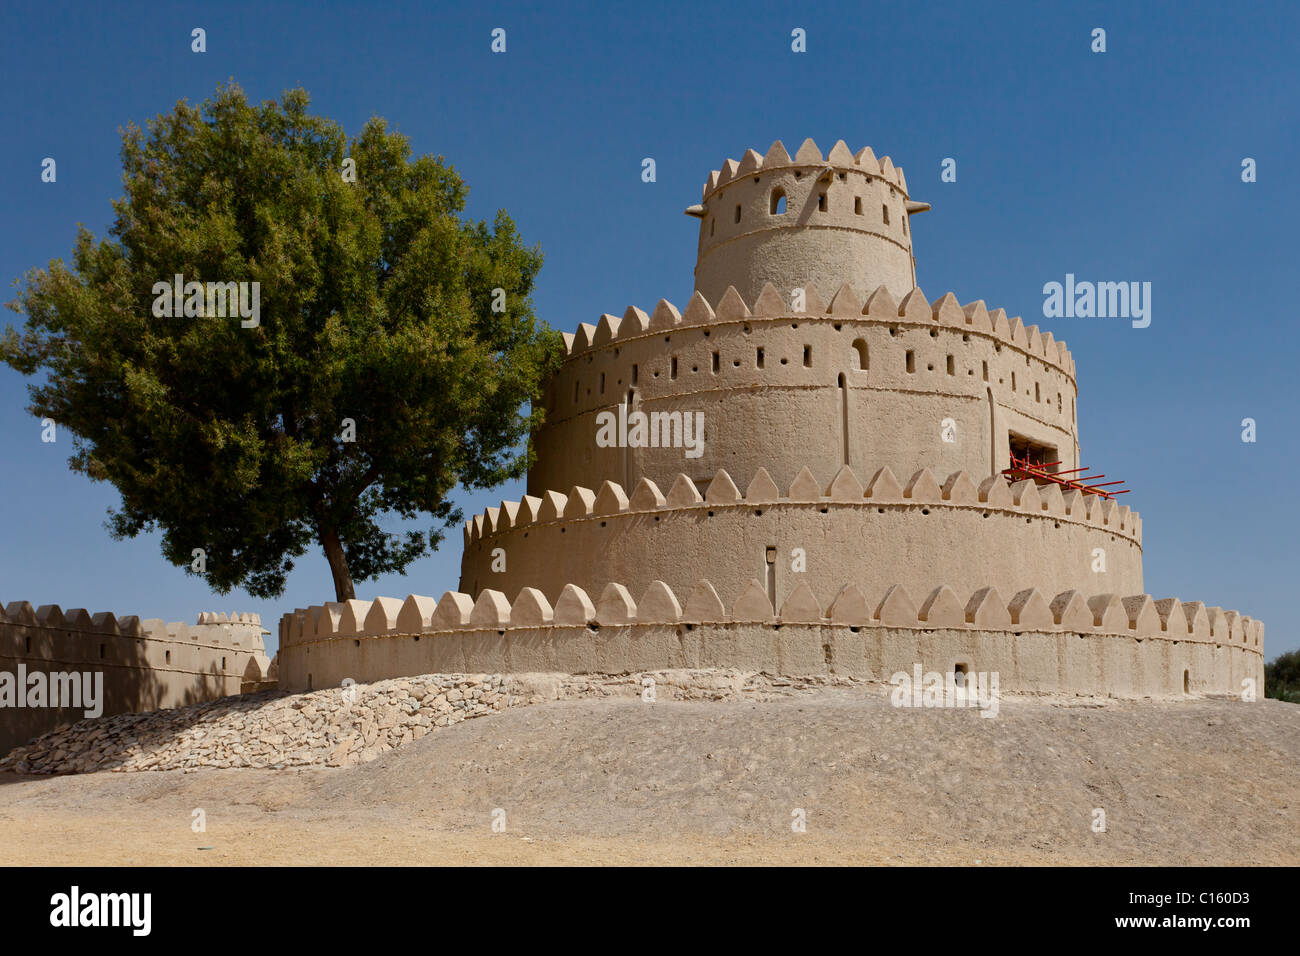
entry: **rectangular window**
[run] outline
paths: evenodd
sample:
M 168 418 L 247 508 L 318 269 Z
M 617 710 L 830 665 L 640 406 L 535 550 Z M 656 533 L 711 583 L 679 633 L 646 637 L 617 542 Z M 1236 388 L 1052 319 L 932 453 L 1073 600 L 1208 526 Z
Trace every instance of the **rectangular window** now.
M 914 373 L 915 369 L 915 362 L 914 351 L 908 350 L 906 353 L 906 371 L 909 373 Z
M 1046 471 L 1055 472 L 1059 467 L 1057 451 L 1055 446 L 1029 438 L 1014 432 L 1008 432 L 1010 454 L 1021 460 L 1026 460 L 1034 464 L 1048 466 Z
M 756 351 L 756 368 L 764 368 L 765 358 L 764 349 L 760 346 Z
M 806 367 L 812 367 L 812 349 L 810 345 L 805 345 L 803 352 L 803 365 Z
M 712 370 L 715 374 L 719 371 L 720 365 L 720 356 L 719 352 L 715 351 L 712 354 Z
M 882 204 L 882 215 L 884 224 L 887 225 L 890 223 L 889 212 L 887 205 Z
M 672 356 L 670 364 L 670 379 L 676 380 L 678 372 L 678 360 L 676 356 Z

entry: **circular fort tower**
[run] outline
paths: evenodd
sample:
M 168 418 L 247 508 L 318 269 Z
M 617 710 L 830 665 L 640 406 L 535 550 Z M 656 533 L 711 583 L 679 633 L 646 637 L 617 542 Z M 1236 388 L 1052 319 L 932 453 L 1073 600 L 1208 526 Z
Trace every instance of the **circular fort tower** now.
M 1119 500 L 1043 477 L 1004 476 L 1014 457 L 1064 471 L 1079 467 L 1075 365 L 1062 341 L 978 300 L 961 306 L 950 292 L 931 302 L 915 284 L 910 217 L 929 207 L 910 199 L 901 168 L 838 142 L 826 158 L 809 139 L 792 158 L 778 142 L 763 157 L 752 150 L 710 175 L 701 203 L 685 211 L 701 220 L 695 292 L 682 310 L 662 299 L 650 312 L 632 306 L 564 334 L 566 358 L 544 391 L 545 422 L 533 436 L 536 459 L 523 500 L 502 502 L 467 521 L 459 590 L 432 597 L 380 598 L 296 610 L 281 621 L 282 686 L 300 688 L 403 674 L 512 671 L 625 672 L 684 667 L 726 667 L 786 674 L 838 674 L 882 680 L 919 662 L 929 671 L 998 671 L 1007 690 L 1125 694 L 1241 693 L 1244 678 L 1262 682 L 1262 624 L 1229 610 L 1143 594 L 1142 520 Z
M 566 334 L 567 360 L 545 390 L 546 421 L 537 432 L 524 512 L 550 502 L 557 519 L 571 514 L 583 520 L 472 530 L 462 566 L 462 591 L 535 586 L 553 600 L 566 582 L 599 590 L 611 580 L 635 589 L 657 579 L 685 589 L 702 577 L 736 590 L 757 579 L 776 603 L 802 581 L 825 603 L 854 575 L 882 586 L 901 580 L 922 592 L 943 583 L 1065 590 L 1077 584 L 1094 547 L 1106 548 L 1106 570 L 1088 582 L 1127 594 L 1142 591 L 1141 551 L 1134 517 L 1102 527 L 1044 512 L 1027 520 L 975 507 L 911 507 L 913 482 L 942 484 L 961 472 L 973 488 L 1008 467 L 1013 452 L 1068 469 L 1078 465 L 1075 378 L 1070 354 L 1050 335 L 977 301 L 962 308 L 950 294 L 931 304 L 914 284 L 909 217 L 930 207 L 909 199 L 902 170 L 864 148 L 855 155 L 839 142 L 825 159 L 811 139 L 791 158 L 778 141 L 763 158 L 753 150 L 710 175 L 702 203 L 686 210 L 701 221 L 696 291 L 683 311 L 663 300 L 649 313 L 633 307 Z M 695 494 L 719 504 L 733 484 L 746 502 L 766 489 L 774 501 L 641 517 L 638 507 L 596 520 L 577 512 L 608 483 L 626 497 L 655 502 L 678 487 L 684 504 Z M 800 489 L 819 499 L 840 474 L 855 504 L 776 502 L 803 476 Z M 508 554 L 505 572 L 490 567 L 498 546 Z M 808 568 L 792 571 L 793 550 L 802 548 Z
M 769 282 L 780 291 L 807 286 L 827 301 L 846 282 L 863 297 L 882 285 L 898 299 L 916 287 L 909 216 L 930 207 L 910 200 L 901 168 L 895 168 L 888 156 L 878 162 L 868 146 L 854 156 L 841 140 L 824 159 L 813 141 L 807 140 L 792 159 L 778 140 L 763 157 L 750 148 L 739 163 L 729 159 L 705 184 L 701 203 L 687 211 L 701 219 L 694 288 L 709 301 L 718 302 L 729 286 L 752 303 Z

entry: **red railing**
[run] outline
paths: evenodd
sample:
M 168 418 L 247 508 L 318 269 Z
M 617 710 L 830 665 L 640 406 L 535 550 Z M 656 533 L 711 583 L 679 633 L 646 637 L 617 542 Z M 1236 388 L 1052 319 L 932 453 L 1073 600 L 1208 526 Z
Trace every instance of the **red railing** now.
M 1039 483 L 1051 482 L 1067 490 L 1075 490 L 1109 499 L 1121 494 L 1129 493 L 1132 489 L 1114 490 L 1107 490 L 1111 486 L 1124 484 L 1123 480 L 1104 482 L 1096 482 L 1100 478 L 1105 478 L 1104 474 L 1087 475 L 1082 473 L 1089 470 L 1087 466 L 1059 472 L 1048 471 L 1049 468 L 1062 464 L 1062 461 L 1041 463 L 1032 461 L 1027 457 L 1022 459 L 1011 454 L 1011 466 L 1001 473 L 1011 481 L 1017 481 L 1032 478 Z

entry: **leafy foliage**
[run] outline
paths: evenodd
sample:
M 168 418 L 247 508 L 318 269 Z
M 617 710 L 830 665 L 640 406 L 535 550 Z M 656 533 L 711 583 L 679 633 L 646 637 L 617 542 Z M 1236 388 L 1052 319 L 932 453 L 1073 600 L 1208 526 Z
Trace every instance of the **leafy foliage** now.
M 1300 651 L 1293 651 L 1279 656 L 1272 661 L 1265 664 L 1265 696 L 1294 703 L 1300 703 Z
M 534 318 L 530 297 L 542 260 L 539 249 L 525 247 L 504 210 L 489 224 L 462 220 L 467 187 L 442 157 L 412 156 L 409 141 L 374 117 L 351 142 L 335 122 L 309 113 L 309 95 L 300 88 L 256 106 L 231 82 L 198 108 L 181 101 L 172 112 L 123 131 L 124 196 L 115 201 L 111 238 L 98 241 L 81 226 L 69 267 L 60 259 L 27 273 L 11 308 L 28 316 L 21 334 L 10 326 L 0 344 L 0 359 L 24 374 L 46 373 L 30 390 L 32 413 L 53 419 L 75 435 L 70 467 L 118 488 L 122 505 L 110 513 L 110 529 L 119 539 L 158 527 L 167 560 L 188 567 L 195 547 L 206 551 L 207 579 L 218 592 L 241 586 L 260 598 L 281 594 L 293 561 L 317 541 L 329 557 L 339 600 L 352 596 L 352 582 L 399 570 L 438 545 L 445 527 L 461 519 L 447 497 L 455 485 L 486 487 L 523 474 L 529 461 L 525 441 L 540 412 L 524 412 L 562 355 L 558 335 Z M 238 317 L 155 318 L 153 285 L 179 274 L 188 282 L 260 282 L 261 324 L 243 329 Z M 432 514 L 433 528 L 399 537 L 382 530 L 384 516 L 414 517 Z M 345 418 L 355 420 L 355 443 L 341 440 Z M 356 182 L 347 182 L 341 172 L 346 158 L 355 160 Z M 493 312 L 493 289 L 504 289 L 506 310 Z

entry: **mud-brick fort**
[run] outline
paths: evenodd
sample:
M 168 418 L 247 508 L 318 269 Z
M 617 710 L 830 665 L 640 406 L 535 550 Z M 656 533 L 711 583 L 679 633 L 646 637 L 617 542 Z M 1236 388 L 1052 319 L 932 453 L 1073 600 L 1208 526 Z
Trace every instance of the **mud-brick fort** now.
M 650 312 L 633 307 L 565 334 L 567 358 L 545 391 L 546 422 L 534 436 L 537 457 L 523 499 L 488 508 L 467 524 L 459 590 L 431 597 L 333 603 L 295 611 L 280 620 L 279 680 L 289 690 L 431 672 L 561 671 L 614 673 L 669 668 L 730 667 L 788 675 L 834 674 L 887 681 L 897 671 L 999 672 L 1002 690 L 1127 696 L 1240 695 L 1251 678 L 1262 689 L 1262 623 L 1220 607 L 1143 593 L 1142 520 L 1111 488 L 1082 480 L 1075 364 L 1062 341 L 980 301 L 962 305 L 949 293 L 931 302 L 916 285 L 910 218 L 930 207 L 911 199 L 902 170 L 865 148 L 854 155 L 841 141 L 826 155 L 809 139 L 792 158 L 780 143 L 714 170 L 688 214 L 700 220 L 694 294 L 682 311 L 662 299 Z

